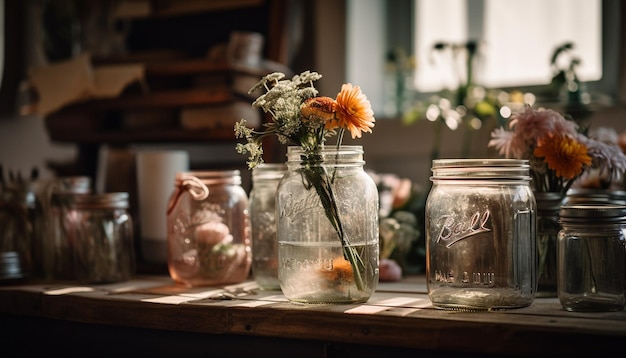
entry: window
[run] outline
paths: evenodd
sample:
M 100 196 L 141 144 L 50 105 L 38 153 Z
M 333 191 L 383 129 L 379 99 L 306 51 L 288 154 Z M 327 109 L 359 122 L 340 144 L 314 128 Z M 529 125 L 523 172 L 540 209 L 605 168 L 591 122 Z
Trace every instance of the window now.
M 458 51 L 458 57 L 451 51 L 433 52 L 434 43 L 464 44 L 470 40 L 478 40 L 475 64 L 475 83 L 490 87 L 505 87 L 549 84 L 554 73 L 549 65 L 552 54 L 557 47 L 567 42 L 575 44 L 571 54 L 581 59 L 576 71 L 582 81 L 597 81 L 602 77 L 601 30 L 601 0 L 498 0 L 468 1 L 448 0 L 416 0 L 414 12 L 415 26 L 414 45 L 417 62 L 415 84 L 418 91 L 427 92 L 456 87 L 459 80 L 465 81 L 467 74 L 465 69 L 466 53 Z M 570 59 L 558 58 L 562 62 Z
M 465 55 L 461 50 L 455 55 L 450 51 L 433 51 L 436 42 L 460 45 L 474 40 L 479 46 L 474 60 L 473 83 L 493 88 L 535 88 L 549 83 L 554 73 L 550 61 L 555 49 L 568 41 L 574 45 L 568 56 L 559 57 L 559 61 L 570 61 L 574 56 L 581 60 L 575 71 L 582 81 L 588 82 L 589 89 L 615 98 L 617 92 L 617 52 L 619 48 L 619 1 L 610 0 L 396 0 L 348 0 L 347 42 L 348 46 L 346 74 L 348 81 L 361 84 L 377 113 L 383 112 L 389 100 L 392 79 L 385 75 L 385 55 L 396 48 L 402 48 L 415 55 L 415 70 L 405 85 L 419 97 L 444 89 L 453 89 L 466 78 Z M 372 72 L 372 68 L 380 68 L 380 74 Z M 561 67 L 568 65 L 558 61 Z

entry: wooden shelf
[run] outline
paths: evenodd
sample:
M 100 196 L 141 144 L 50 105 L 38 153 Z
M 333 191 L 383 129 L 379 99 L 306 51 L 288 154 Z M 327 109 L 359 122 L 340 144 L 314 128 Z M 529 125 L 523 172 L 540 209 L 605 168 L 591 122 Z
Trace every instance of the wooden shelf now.
M 557 298 L 536 298 L 530 307 L 488 312 L 457 312 L 434 309 L 429 301 L 425 276 L 411 276 L 397 282 L 381 282 L 368 302 L 363 304 L 325 305 L 303 305 L 288 302 L 281 292 L 259 290 L 253 280 L 234 285 L 188 288 L 175 285 L 168 275 L 140 276 L 127 282 L 98 285 L 79 285 L 68 282 L 30 282 L 14 285 L 0 285 L 0 332 L 5 339 L 5 349 L 28 354 L 46 354 L 56 347 L 63 347 L 63 356 L 113 355 L 132 356 L 158 355 L 191 356 L 227 355 L 234 356 L 267 355 L 309 357 L 461 356 L 470 357 L 509 357 L 606 356 L 623 350 L 626 334 L 626 311 L 585 313 L 564 311 Z M 38 344 L 31 344 L 36 336 Z M 74 332 L 80 332 L 78 341 Z
M 143 83 L 129 85 L 119 97 L 110 99 L 96 99 L 72 104 L 46 116 L 45 123 L 49 138 L 54 142 L 73 143 L 80 147 L 76 171 L 94 178 L 100 145 L 111 144 L 122 147 L 138 143 L 158 144 L 163 143 L 195 143 L 236 142 L 233 120 L 241 113 L 227 110 L 242 101 L 251 104 L 253 99 L 246 93 L 263 75 L 277 71 L 291 74 L 287 67 L 286 32 L 288 2 L 283 0 L 229 0 L 209 1 L 187 0 L 183 1 L 159 0 L 139 3 L 146 9 L 153 9 L 143 16 L 129 18 L 133 23 L 127 38 L 128 53 L 107 58 L 93 58 L 93 65 L 143 63 L 145 69 Z M 226 61 L 224 48 L 232 31 L 251 31 L 265 35 L 264 61 L 258 66 L 239 66 Z M 258 113 L 244 115 L 251 122 L 262 122 L 260 109 Z

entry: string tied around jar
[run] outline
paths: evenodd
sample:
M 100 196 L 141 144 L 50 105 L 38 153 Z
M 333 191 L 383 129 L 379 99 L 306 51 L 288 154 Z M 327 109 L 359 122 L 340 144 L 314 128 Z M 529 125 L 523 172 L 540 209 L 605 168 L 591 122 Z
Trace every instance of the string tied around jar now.
M 189 192 L 194 200 L 198 201 L 206 199 L 209 195 L 209 190 L 207 186 L 198 178 L 194 176 L 182 173 L 177 176 L 176 184 L 175 193 L 169 201 L 167 211 L 168 216 L 176 205 L 181 195 L 185 192 Z

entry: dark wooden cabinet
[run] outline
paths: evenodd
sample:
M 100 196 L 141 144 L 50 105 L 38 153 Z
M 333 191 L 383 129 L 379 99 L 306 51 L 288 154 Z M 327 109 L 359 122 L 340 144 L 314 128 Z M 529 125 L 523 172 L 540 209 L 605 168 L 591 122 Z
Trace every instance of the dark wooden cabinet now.
M 124 26 L 128 29 L 126 41 L 127 51 L 124 55 L 91 58 L 94 66 L 111 64 L 140 63 L 144 65 L 145 75 L 143 82 L 130 84 L 117 98 L 96 99 L 70 104 L 46 116 L 45 123 L 50 139 L 55 142 L 76 143 L 80 152 L 74 172 L 95 177 L 99 147 L 105 144 L 121 147 L 133 144 L 214 143 L 235 141 L 232 119 L 229 123 L 219 118 L 211 118 L 211 108 L 237 102 L 251 103 L 253 99 L 246 95 L 246 85 L 275 70 L 288 72 L 286 47 L 288 0 L 176 1 L 148 1 L 151 7 L 150 14 L 125 20 Z M 262 64 L 256 66 L 243 66 L 230 63 L 222 54 L 232 32 L 255 32 L 264 36 Z M 190 108 L 207 108 L 206 126 L 190 128 L 181 125 L 181 113 Z M 259 113 L 262 122 L 264 117 Z

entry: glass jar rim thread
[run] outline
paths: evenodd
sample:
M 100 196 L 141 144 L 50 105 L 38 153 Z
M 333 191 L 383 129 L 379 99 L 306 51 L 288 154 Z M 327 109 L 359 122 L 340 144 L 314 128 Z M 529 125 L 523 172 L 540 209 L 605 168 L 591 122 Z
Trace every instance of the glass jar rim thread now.
M 474 180 L 478 179 L 485 180 L 497 180 L 501 179 L 515 181 L 530 181 L 530 168 L 528 160 L 508 159 L 437 159 L 432 162 L 431 172 L 434 174 L 430 177 L 431 181 L 440 180 Z
M 567 204 L 562 206 L 561 206 L 559 214 L 561 223 L 576 223 L 595 224 L 618 223 L 622 223 L 626 222 L 626 205 L 608 204 Z
M 212 171 L 208 170 L 209 171 L 198 171 L 178 172 L 175 179 L 177 187 L 183 180 L 191 178 L 189 177 L 194 177 L 206 185 L 229 184 L 240 185 L 241 181 L 240 170 L 216 170 Z
M 312 165 L 340 165 L 345 166 L 349 165 L 354 166 L 362 166 L 366 163 L 363 159 L 363 151 L 362 146 L 354 145 L 342 145 L 338 147 L 334 145 L 330 145 L 322 148 L 317 158 L 307 158 L 305 150 L 298 146 L 289 146 L 287 149 L 287 164 L 291 165 L 295 164 L 299 165 L 305 163 Z
M 129 194 L 126 192 L 115 192 L 113 193 L 109 193 L 95 194 L 85 193 L 73 194 L 71 195 L 70 206 L 74 208 L 83 209 L 89 209 L 112 208 L 125 209 L 129 208 Z

